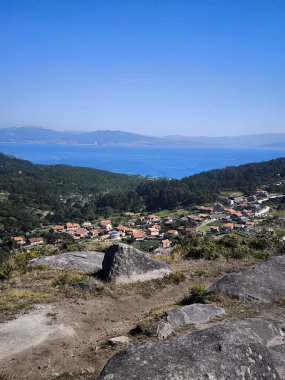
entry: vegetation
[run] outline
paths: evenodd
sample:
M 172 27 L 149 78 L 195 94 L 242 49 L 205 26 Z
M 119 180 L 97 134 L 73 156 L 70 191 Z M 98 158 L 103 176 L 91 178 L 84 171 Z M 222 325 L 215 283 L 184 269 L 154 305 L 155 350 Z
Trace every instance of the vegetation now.
M 273 191 L 285 191 L 281 181 L 285 176 L 285 157 L 271 161 L 255 164 L 250 164 L 205 172 L 178 180 L 168 180 L 164 179 L 152 180 L 137 176 L 117 174 L 105 171 L 87 168 L 78 168 L 65 165 L 36 165 L 26 161 L 0 154 L 0 237 L 16 231 L 26 231 L 42 224 L 57 223 L 63 223 L 68 220 L 76 221 L 89 220 L 94 220 L 100 216 L 109 216 L 115 212 L 131 211 L 135 212 L 144 210 L 148 212 L 167 209 L 172 210 L 199 205 L 218 200 L 222 192 L 239 191 L 249 193 L 267 183 Z
M 205 259 L 212 260 L 220 257 L 237 259 L 241 259 L 250 256 L 260 259 L 264 259 L 277 254 L 285 254 L 285 242 L 280 240 L 280 238 L 275 234 L 267 231 L 263 231 L 254 235 L 244 236 L 243 235 L 231 234 L 225 236 L 218 240 L 209 238 L 209 237 L 197 234 L 193 234 L 189 236 L 185 236 L 181 235 L 175 239 L 175 252 L 183 258 L 188 259 Z

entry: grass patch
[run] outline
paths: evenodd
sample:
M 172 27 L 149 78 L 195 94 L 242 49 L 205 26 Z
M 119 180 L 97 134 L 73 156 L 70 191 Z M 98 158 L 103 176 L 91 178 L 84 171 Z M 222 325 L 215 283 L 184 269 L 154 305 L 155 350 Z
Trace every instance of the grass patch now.
M 0 312 L 13 312 L 18 311 L 37 303 L 45 303 L 53 301 L 58 293 L 56 289 L 49 288 L 42 290 L 34 290 L 22 288 L 9 288 L 1 291 L 0 304 Z

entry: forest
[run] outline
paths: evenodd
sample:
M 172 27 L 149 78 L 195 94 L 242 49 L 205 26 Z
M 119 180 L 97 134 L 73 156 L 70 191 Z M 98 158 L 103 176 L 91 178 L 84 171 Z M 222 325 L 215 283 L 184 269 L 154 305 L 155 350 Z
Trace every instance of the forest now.
M 265 162 L 249 164 L 205 172 L 178 180 L 156 179 L 145 178 L 141 176 L 118 174 L 96 169 L 73 167 L 65 165 L 39 165 L 0 153 L 0 234 L 10 233 L 20 230 L 28 230 L 41 224 L 62 223 L 68 220 L 78 221 L 87 220 L 93 220 L 101 216 L 110 216 L 114 213 L 127 211 L 138 212 L 153 212 L 165 209 L 190 208 L 195 205 L 200 205 L 218 200 L 222 191 L 241 191 L 248 195 L 257 188 L 266 186 L 271 191 L 284 192 L 285 164 L 285 157 Z

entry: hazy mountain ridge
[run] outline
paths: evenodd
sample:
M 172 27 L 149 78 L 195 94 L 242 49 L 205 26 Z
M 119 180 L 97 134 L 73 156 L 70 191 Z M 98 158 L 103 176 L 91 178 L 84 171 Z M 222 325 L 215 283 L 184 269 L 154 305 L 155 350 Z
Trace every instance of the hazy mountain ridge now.
M 160 137 L 147 136 L 139 134 L 120 131 L 104 130 L 100 130 L 88 132 L 72 131 L 58 131 L 50 129 L 28 126 L 26 127 L 17 127 L 1 128 L 0 143 L 33 143 L 68 144 L 83 144 L 106 145 L 137 146 L 169 146 L 226 147 L 272 147 L 280 148 L 285 147 L 285 133 L 275 133 L 235 136 L 208 137 L 204 136 L 181 136 L 177 135 Z

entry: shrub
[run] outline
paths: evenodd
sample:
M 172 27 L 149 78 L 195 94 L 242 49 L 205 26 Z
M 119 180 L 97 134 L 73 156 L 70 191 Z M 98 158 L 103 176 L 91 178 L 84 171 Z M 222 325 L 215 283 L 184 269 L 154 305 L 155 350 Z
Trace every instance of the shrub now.
M 189 292 L 183 300 L 182 303 L 185 304 L 204 303 L 206 302 L 206 289 L 204 285 L 200 283 L 192 283 L 189 288 Z
M 174 271 L 176 272 L 172 272 L 169 276 L 169 280 L 170 278 L 171 282 L 177 285 L 181 282 L 184 282 L 185 281 L 185 277 L 184 273 L 183 273 L 179 271 Z

